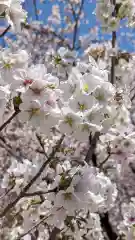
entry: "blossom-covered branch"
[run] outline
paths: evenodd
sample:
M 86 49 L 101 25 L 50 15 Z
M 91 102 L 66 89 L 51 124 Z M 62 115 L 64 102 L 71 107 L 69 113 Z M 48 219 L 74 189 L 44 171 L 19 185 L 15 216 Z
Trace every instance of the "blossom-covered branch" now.
M 41 174 L 44 170 L 47 165 L 52 161 L 60 146 L 64 138 L 64 135 L 62 135 L 62 136 L 58 142 L 56 146 L 53 150 L 52 152 L 48 158 L 43 164 L 39 170 L 36 174 L 30 181 L 22 190 L 15 200 L 8 205 L 2 212 L 1 214 L 0 212 L 0 217 L 2 217 L 6 215 L 9 210 L 13 208 L 16 203 L 22 198 L 26 195 L 25 194 L 30 188 L 37 179 Z

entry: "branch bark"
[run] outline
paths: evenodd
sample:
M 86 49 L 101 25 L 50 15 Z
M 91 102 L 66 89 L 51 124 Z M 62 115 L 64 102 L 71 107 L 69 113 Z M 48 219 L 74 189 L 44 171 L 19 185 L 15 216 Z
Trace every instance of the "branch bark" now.
M 103 214 L 105 215 L 101 215 L 100 213 L 100 217 L 101 225 L 103 229 L 106 233 L 108 238 L 110 239 L 108 240 L 117 240 L 118 238 L 117 234 L 116 234 L 111 225 L 109 221 L 109 218 L 108 213 Z
M 114 84 L 115 82 L 115 65 L 116 57 L 114 56 L 112 56 L 111 61 L 111 83 Z M 113 31 L 112 34 L 112 48 L 115 48 L 116 44 L 117 36 L 116 35 L 116 31 Z M 116 17 L 116 10 L 114 9 L 112 16 L 115 17 Z M 116 0 L 112 0 L 112 2 L 115 8 L 116 2 Z
M 19 114 L 20 110 L 18 109 L 15 111 L 14 111 L 12 115 L 0 126 L 0 131 L 2 131 L 14 118 Z
M 87 154 L 85 158 L 85 162 L 89 163 L 91 159 L 93 166 L 97 167 L 96 156 L 95 152 L 98 139 L 99 139 L 100 133 L 98 132 L 97 131 L 93 137 L 90 135 L 89 140 L 90 146 L 88 150 Z
M 59 229 L 56 227 L 54 227 L 50 235 L 48 240 L 55 240 L 58 233 L 60 233 L 60 229 Z
M 25 233 L 16 238 L 16 240 L 18 240 L 22 239 L 22 238 L 30 233 L 41 224 L 50 216 L 51 215 L 47 216 L 44 217 L 30 229 Z
M 60 39 L 58 40 L 64 44 L 62 45 L 64 45 L 70 49 L 71 51 L 72 49 L 72 48 L 64 38 L 59 34 L 54 31 L 53 31 L 50 29 L 46 29 L 42 27 L 39 29 L 37 29 L 32 26 L 29 25 L 31 24 L 22 24 L 22 27 L 28 30 L 31 30 L 38 33 L 38 34 L 45 35 L 50 35 L 48 34 L 52 35 L 52 38 L 57 37 L 55 38 Z
M 6 33 L 10 30 L 11 26 L 10 24 L 2 33 L 1 35 L 0 33 L 0 38 L 5 36 Z
M 78 27 L 80 16 L 81 15 L 84 3 L 84 0 L 81 1 L 81 2 L 79 11 L 76 17 L 74 15 L 75 23 L 73 35 L 73 39 L 72 50 L 76 49 L 75 48 L 76 42 L 77 37 Z
M 22 190 L 19 195 L 18 195 L 14 201 L 13 201 L 6 207 L 5 208 L 1 214 L 0 212 L 0 218 L 4 217 L 7 213 L 10 210 L 14 207 L 19 200 L 25 196 L 25 194 L 30 188 L 33 184 L 38 178 L 42 173 L 47 165 L 52 161 L 62 142 L 65 136 L 66 135 L 62 135 L 60 139 L 56 145 L 53 149 L 47 160 L 44 162 L 37 173 L 30 181 Z

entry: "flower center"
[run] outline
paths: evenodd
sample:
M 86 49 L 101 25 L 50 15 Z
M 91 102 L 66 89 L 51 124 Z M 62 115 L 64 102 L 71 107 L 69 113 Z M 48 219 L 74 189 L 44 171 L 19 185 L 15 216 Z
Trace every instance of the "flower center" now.
M 32 84 L 33 80 L 31 79 L 26 79 L 25 81 L 24 79 L 23 85 L 26 86 Z
M 73 125 L 74 120 L 69 116 L 66 116 L 65 120 L 65 124 L 66 122 L 71 128 Z
M 78 106 L 80 111 L 85 111 L 87 108 L 85 104 L 83 102 L 82 104 L 78 102 Z
M 63 193 L 64 197 L 64 200 L 71 200 L 72 198 L 72 193 L 70 192 L 65 192 L 67 193 Z

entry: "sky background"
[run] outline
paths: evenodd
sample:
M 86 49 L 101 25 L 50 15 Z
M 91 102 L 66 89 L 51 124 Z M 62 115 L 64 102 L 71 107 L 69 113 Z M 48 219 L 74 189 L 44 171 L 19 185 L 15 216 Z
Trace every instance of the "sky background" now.
M 52 3 L 53 4 L 57 4 L 57 0 L 51 0 L 53 1 L 46 0 L 42 0 L 43 4 L 42 2 L 41 4 L 41 0 L 25 0 L 24 4 L 23 2 L 23 6 L 28 12 L 28 22 L 30 22 L 32 20 L 37 20 L 35 16 L 35 8 L 33 4 L 34 1 L 36 1 L 36 7 L 37 9 L 42 11 L 42 13 L 38 15 L 38 20 L 42 22 L 44 24 L 46 24 L 47 19 L 51 12 Z M 107 40 L 111 39 L 111 34 L 106 34 L 102 33 L 100 26 L 101 25 L 97 22 L 96 17 L 93 13 L 96 6 L 96 0 L 85 0 L 84 9 L 84 11 L 86 15 L 88 20 L 89 20 L 89 24 L 81 24 L 80 30 L 80 35 L 83 35 L 88 34 L 88 29 L 97 26 L 99 27 L 99 32 L 97 40 Z M 135 50 L 135 29 L 129 29 L 125 27 L 121 27 L 118 32 L 117 35 L 117 39 L 119 43 L 120 48 L 127 51 L 134 52 Z M 0 20 L 0 25 L 3 25 L 3 20 Z M 9 32 L 7 35 L 8 36 L 12 36 Z M 0 39 L 1 43 L 3 43 L 3 39 Z

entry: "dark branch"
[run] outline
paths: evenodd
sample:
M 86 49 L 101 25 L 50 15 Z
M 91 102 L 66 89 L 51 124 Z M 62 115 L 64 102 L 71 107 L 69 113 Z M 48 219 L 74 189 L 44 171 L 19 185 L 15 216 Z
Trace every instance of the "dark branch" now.
M 52 38 L 57 37 L 55 38 L 59 39 L 60 42 L 71 50 L 72 50 L 71 46 L 69 45 L 67 41 L 63 38 L 61 34 L 55 33 L 57 32 L 50 30 L 52 29 L 47 29 L 42 27 L 39 29 L 38 30 L 32 26 L 31 26 L 28 24 L 22 24 L 22 27 L 28 30 L 31 30 L 39 34 L 44 35 L 50 35 L 48 34 L 52 35 Z
M 64 138 L 64 136 L 63 134 L 57 144 L 53 149 L 47 160 L 44 162 L 37 173 L 30 181 L 22 190 L 15 200 L 12 202 L 6 207 L 5 208 L 1 214 L 0 215 L 1 218 L 5 216 L 9 210 L 13 208 L 18 201 L 25 196 L 25 194 L 30 188 L 33 184 L 38 178 L 42 173 L 47 165 L 52 161 L 62 142 Z
M 30 233 L 41 224 L 50 216 L 45 216 L 47 217 L 44 217 L 30 229 L 25 233 L 16 238 L 16 240 L 18 240 L 22 239 L 22 238 Z
M 83 6 L 84 4 L 84 0 L 81 1 L 81 2 L 79 11 L 76 17 L 74 15 L 75 15 L 75 12 L 73 16 L 74 16 L 75 22 L 74 30 L 73 35 L 73 42 L 72 49 L 75 49 L 76 42 L 78 30 L 78 25 L 81 13 L 82 13 Z
M 90 135 L 89 139 L 89 143 L 90 143 L 89 149 L 85 158 L 85 160 L 88 164 L 89 163 L 91 159 L 93 166 L 97 167 L 96 156 L 95 152 L 98 139 L 99 139 L 100 133 L 98 132 L 97 131 L 93 137 Z
M 44 144 L 41 139 L 41 136 L 37 134 L 36 135 L 37 139 L 43 151 L 42 151 L 46 158 L 48 158 L 47 152 L 46 154 L 44 147 Z
M 51 233 L 48 240 L 56 240 L 57 234 L 60 233 L 60 229 L 59 229 L 56 227 L 55 226 Z
M 6 33 L 10 30 L 11 26 L 10 24 L 2 33 L 1 35 L 0 33 L 0 38 L 5 36 Z
M 0 131 L 2 131 L 14 118 L 19 114 L 20 110 L 19 109 L 17 110 L 4 122 L 0 127 Z
M 46 194 L 53 192 L 57 191 L 56 190 L 56 189 L 57 188 L 46 191 L 37 191 L 30 193 L 24 193 L 24 197 L 27 197 L 38 196 Z
M 111 225 L 109 221 L 109 218 L 108 213 L 103 214 L 105 215 L 100 215 L 100 217 L 101 225 L 103 229 L 106 233 L 109 239 L 110 240 L 117 240 L 118 238 L 117 234 L 116 234 Z
M 115 82 L 115 65 L 116 57 L 114 56 L 112 56 L 111 61 L 111 83 L 114 84 Z M 113 31 L 112 34 L 112 48 L 115 48 L 117 36 L 116 38 L 116 31 Z M 116 17 L 116 8 L 114 8 L 114 10 L 112 14 L 113 17 Z M 116 4 L 116 0 L 112 0 L 113 5 L 115 6 Z

